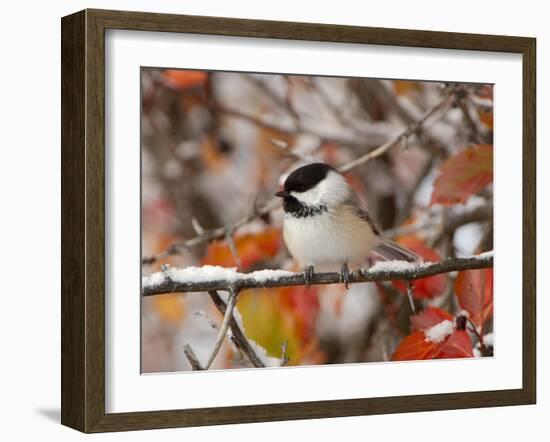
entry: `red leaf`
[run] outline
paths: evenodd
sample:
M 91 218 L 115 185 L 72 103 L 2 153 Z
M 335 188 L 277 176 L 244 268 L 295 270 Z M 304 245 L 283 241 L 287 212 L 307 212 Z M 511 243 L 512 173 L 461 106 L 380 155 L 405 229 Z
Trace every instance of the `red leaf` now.
M 471 270 L 460 272 L 459 273 L 455 282 L 455 291 L 461 308 L 467 311 L 471 320 L 478 326 L 482 327 L 485 321 L 492 316 L 493 310 L 493 269 L 483 269 L 481 270 Z
M 415 315 L 410 317 L 411 323 L 411 329 L 414 331 L 422 331 L 427 329 L 445 320 L 453 320 L 452 315 L 445 311 L 436 307 L 428 306 L 425 310 Z
M 464 203 L 468 197 L 480 191 L 487 185 L 493 181 L 493 145 L 479 144 L 469 147 L 447 159 L 440 168 L 440 175 L 435 179 L 431 203 L 433 205 L 438 203 L 446 205 L 450 205 L 458 203 Z
M 461 358 L 474 357 L 471 340 L 467 332 L 463 331 L 455 331 L 443 341 L 438 343 L 434 343 L 427 339 L 424 331 L 417 331 L 403 339 L 395 351 L 392 357 L 392 361 L 419 360 L 454 358 Z
M 234 241 L 237 254 L 240 260 L 240 269 L 247 269 L 266 259 L 271 258 L 279 252 L 281 245 L 281 233 L 279 229 L 271 228 L 267 228 L 263 232 L 257 233 L 239 234 L 234 237 Z M 202 265 L 215 265 L 227 267 L 233 267 L 238 265 L 226 241 L 219 241 L 209 244 L 206 254 L 202 261 Z
M 441 344 L 430 342 L 423 331 L 417 331 L 404 338 L 399 345 L 392 356 L 392 361 L 418 360 L 427 359 L 432 359 L 434 354 L 436 354 Z
M 303 286 L 296 286 L 294 287 L 284 287 L 278 289 L 277 298 L 277 303 L 286 314 L 294 317 L 296 329 L 299 336 L 304 340 L 310 339 L 314 333 L 316 321 L 320 306 L 316 288 L 307 288 Z
M 413 291 L 415 299 L 419 299 L 432 298 L 441 294 L 445 289 L 445 277 L 442 273 L 429 277 L 420 279 L 413 281 Z M 440 255 L 434 250 L 427 246 L 423 240 L 415 236 L 403 236 L 398 239 L 399 244 L 414 252 L 421 257 L 427 262 L 437 262 L 441 261 Z M 404 294 L 406 295 L 407 291 L 406 284 L 401 281 L 393 281 L 393 285 Z
M 433 356 L 434 359 L 451 358 L 460 358 L 473 357 L 473 352 L 471 340 L 467 332 L 463 331 L 456 331 L 448 337 Z
M 208 77 L 208 73 L 204 71 L 199 71 L 176 69 L 168 69 L 163 72 L 164 78 L 174 87 L 180 89 L 185 89 L 195 87 L 202 87 L 206 82 Z

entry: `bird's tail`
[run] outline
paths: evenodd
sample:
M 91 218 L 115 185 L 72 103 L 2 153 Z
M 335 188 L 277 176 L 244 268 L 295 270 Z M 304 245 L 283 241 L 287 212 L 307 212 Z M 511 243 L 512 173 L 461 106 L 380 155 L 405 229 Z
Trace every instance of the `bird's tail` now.
M 384 260 L 395 260 L 411 262 L 418 262 L 422 261 L 421 257 L 409 250 L 390 240 L 384 239 L 380 244 L 373 249 L 372 253 L 377 256 Z

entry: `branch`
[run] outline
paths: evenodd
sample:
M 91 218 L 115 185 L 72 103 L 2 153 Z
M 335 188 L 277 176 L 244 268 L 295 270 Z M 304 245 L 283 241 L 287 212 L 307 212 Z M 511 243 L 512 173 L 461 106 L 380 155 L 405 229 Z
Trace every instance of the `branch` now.
M 288 363 L 290 359 L 288 358 L 287 353 L 288 341 L 284 341 L 282 345 L 281 344 L 281 349 L 280 366 L 284 366 Z
M 251 213 L 240 219 L 228 225 L 207 231 L 200 235 L 184 242 L 173 244 L 165 251 L 158 255 L 147 257 L 142 259 L 142 265 L 152 264 L 159 260 L 178 253 L 183 248 L 189 248 L 213 240 L 225 238 L 228 232 L 234 231 L 258 218 L 266 218 L 272 210 L 279 208 L 282 204 L 279 199 L 273 199 L 264 206 L 259 208 L 254 207 Z M 414 134 L 420 131 L 425 123 L 436 114 L 441 113 L 452 105 L 454 101 L 453 97 L 457 90 L 456 87 L 451 87 L 444 96 L 442 100 L 438 103 L 426 114 L 421 119 L 410 125 L 401 133 L 392 140 L 384 144 L 362 156 L 338 168 L 341 173 L 346 173 L 354 168 L 382 155 L 392 148 L 400 144 Z
M 353 161 L 339 168 L 338 170 L 343 173 L 347 172 L 352 169 L 361 164 L 363 164 L 383 154 L 393 147 L 401 143 L 412 135 L 419 132 L 425 123 L 436 114 L 442 112 L 453 104 L 454 99 L 454 95 L 457 91 L 457 87 L 453 87 L 448 90 L 443 99 L 439 102 L 427 113 L 419 120 L 409 125 L 406 130 L 392 140 L 375 149 Z
M 391 86 L 388 81 L 372 79 L 362 79 L 362 85 L 381 101 L 384 105 L 393 111 L 404 124 L 413 124 L 419 117 L 422 113 L 421 109 L 417 108 L 410 100 L 406 100 L 407 106 L 402 99 L 390 91 Z M 421 146 L 427 150 L 433 155 L 439 157 L 443 156 L 445 150 L 440 140 L 435 137 L 432 129 L 417 134 L 422 141 Z M 456 85 L 451 87 L 454 105 L 457 97 L 464 94 L 462 86 Z
M 254 367 L 264 367 L 265 365 L 252 347 L 233 315 L 229 318 L 229 325 L 232 335 L 232 341 L 235 345 L 250 361 Z M 209 295 L 217 308 L 225 317 L 226 309 L 226 305 L 225 303 L 216 290 L 210 290 Z
M 305 273 L 296 273 L 279 270 L 265 270 L 244 274 L 228 268 L 205 266 L 200 268 L 169 269 L 165 272 L 159 272 L 143 279 L 142 287 L 142 296 L 149 296 L 177 292 L 195 292 L 219 290 L 234 290 L 238 291 L 253 288 L 267 288 L 306 285 Z M 437 274 L 474 269 L 493 267 L 493 252 L 463 258 L 449 258 L 441 262 L 433 263 L 428 262 L 415 264 L 399 261 L 388 261 L 378 262 L 368 270 L 362 269 L 350 273 L 350 283 L 357 283 L 394 280 L 412 281 Z M 341 274 L 336 272 L 315 273 L 310 284 L 319 285 L 341 283 Z
M 188 360 L 193 370 L 204 370 L 194 352 L 188 343 L 184 347 L 184 353 Z
M 233 318 L 233 311 L 236 304 L 237 299 L 239 291 L 234 287 L 230 285 L 228 288 L 229 290 L 229 296 L 225 312 L 222 323 L 219 330 L 218 335 L 211 354 L 205 367 L 206 370 L 208 370 L 213 362 L 218 353 L 220 349 L 227 332 L 231 318 Z
M 384 237 L 393 238 L 404 235 L 416 234 L 425 230 L 437 228 L 437 232 L 431 242 L 433 244 L 437 244 L 443 236 L 451 234 L 460 227 L 466 224 L 477 222 L 485 222 L 493 219 L 493 206 L 490 202 L 483 205 L 471 208 L 467 208 L 457 213 L 450 211 L 445 216 L 441 215 L 434 218 L 434 215 L 430 215 L 429 219 L 420 221 L 390 229 L 384 231 Z

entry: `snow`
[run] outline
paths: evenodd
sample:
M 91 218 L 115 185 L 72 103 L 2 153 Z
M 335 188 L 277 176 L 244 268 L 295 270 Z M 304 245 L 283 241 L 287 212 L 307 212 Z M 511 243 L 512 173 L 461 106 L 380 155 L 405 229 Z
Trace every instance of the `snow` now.
M 454 329 L 454 325 L 453 321 L 449 320 L 445 320 L 425 330 L 426 340 L 428 342 L 439 343 L 446 339 L 449 335 L 453 333 Z
M 163 273 L 161 272 L 157 272 L 148 277 L 143 277 L 142 281 L 143 287 L 148 286 L 152 287 L 157 286 L 163 283 L 165 277 Z
M 196 283 L 220 280 L 226 280 L 230 282 L 234 282 L 238 279 L 240 274 L 236 271 L 236 268 L 228 268 L 206 265 L 201 267 L 197 267 L 193 266 L 184 268 L 170 268 L 163 272 L 153 273 L 151 276 L 142 278 L 142 283 L 143 287 L 154 287 L 163 283 L 166 277 L 173 282 L 182 283 Z
M 278 367 L 282 365 L 280 359 L 269 356 L 266 350 L 261 346 L 253 340 L 247 337 L 247 339 L 254 352 L 266 367 Z
M 456 313 L 455 317 L 463 316 L 467 318 L 469 318 L 470 315 L 468 311 L 463 309 Z
M 369 270 L 372 272 L 382 272 L 395 271 L 400 272 L 414 270 L 418 270 L 426 266 L 432 265 L 431 262 L 416 263 L 412 263 L 407 261 L 390 260 L 388 261 L 377 261 Z
M 184 268 L 170 268 L 163 272 L 157 272 L 147 277 L 142 277 L 142 283 L 143 287 L 155 287 L 162 284 L 167 277 L 171 282 L 182 283 L 197 283 L 223 280 L 230 283 L 245 279 L 253 278 L 260 284 L 264 283 L 268 280 L 277 280 L 285 277 L 294 276 L 293 272 L 282 270 L 262 270 L 249 273 L 239 273 L 236 268 L 228 268 L 217 266 L 206 265 L 201 267 L 197 267 L 193 266 Z
M 240 274 L 246 278 L 252 278 L 256 280 L 261 283 L 263 283 L 268 280 L 278 280 L 285 277 L 289 277 L 295 275 L 295 273 L 290 271 L 282 270 L 261 270 L 257 271 L 247 274 Z

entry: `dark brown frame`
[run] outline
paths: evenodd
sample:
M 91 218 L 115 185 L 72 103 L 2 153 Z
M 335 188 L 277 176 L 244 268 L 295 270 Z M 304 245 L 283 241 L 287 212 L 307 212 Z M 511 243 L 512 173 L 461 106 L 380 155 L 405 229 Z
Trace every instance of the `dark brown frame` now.
M 99 10 L 84 10 L 62 19 L 62 341 L 62 401 L 61 420 L 63 424 L 85 432 L 113 431 L 330 417 L 527 404 L 536 402 L 536 185 L 536 40 L 532 38 L 302 23 L 283 22 Z M 523 375 L 523 385 L 521 389 L 293 403 L 109 414 L 105 413 L 105 306 L 104 302 L 105 196 L 104 46 L 106 29 L 139 30 L 369 44 L 518 53 L 523 57 Z

